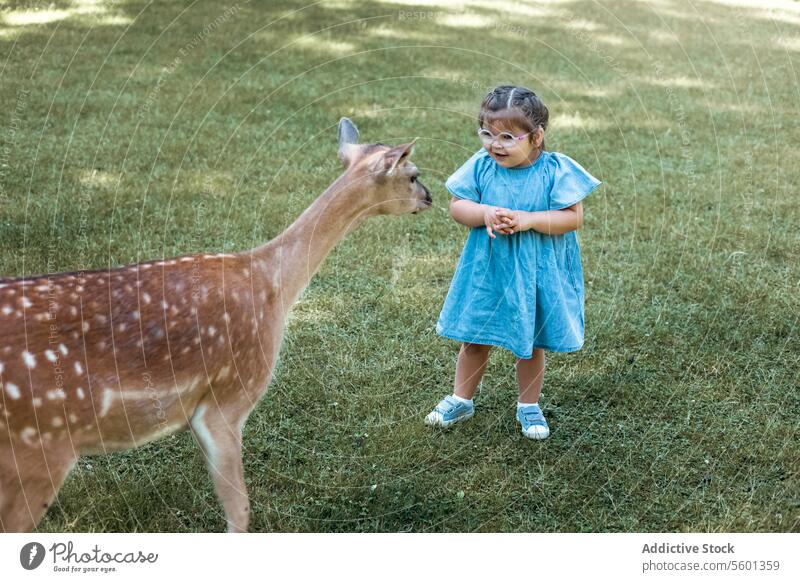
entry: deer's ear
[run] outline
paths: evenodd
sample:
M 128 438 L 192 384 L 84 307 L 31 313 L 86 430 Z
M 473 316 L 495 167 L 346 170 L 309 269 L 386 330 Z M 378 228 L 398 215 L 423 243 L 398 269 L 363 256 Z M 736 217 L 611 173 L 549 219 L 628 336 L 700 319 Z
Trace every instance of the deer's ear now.
M 346 117 L 342 117 L 339 122 L 338 127 L 338 157 L 345 167 L 348 167 L 354 158 L 357 147 L 359 135 L 358 130 L 351 120 Z
M 395 147 L 387 151 L 383 157 L 383 165 L 382 172 L 389 176 L 393 175 L 396 169 L 404 163 L 412 155 L 415 144 L 418 138 L 413 138 L 415 139 L 406 144 Z

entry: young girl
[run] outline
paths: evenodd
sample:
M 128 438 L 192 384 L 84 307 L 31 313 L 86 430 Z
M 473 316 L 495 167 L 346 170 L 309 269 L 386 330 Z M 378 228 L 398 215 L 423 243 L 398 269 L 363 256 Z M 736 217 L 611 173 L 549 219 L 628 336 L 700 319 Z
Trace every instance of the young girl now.
M 523 87 L 499 86 L 488 94 L 480 107 L 478 135 L 484 146 L 448 179 L 445 186 L 452 195 L 449 212 L 455 221 L 471 228 L 435 330 L 442 336 L 463 342 L 458 358 L 453 394 L 445 397 L 425 419 L 429 425 L 446 427 L 474 416 L 473 396 L 481 380 L 492 346 L 504 347 L 514 353 L 519 394 L 516 417 L 526 438 L 547 439 L 550 430 L 538 403 L 542 387 L 545 358 L 543 351 L 574 352 L 584 344 L 584 281 L 576 231 L 582 224 L 582 200 L 601 183 L 567 155 L 545 150 L 544 133 L 548 124 L 549 110 L 533 92 Z

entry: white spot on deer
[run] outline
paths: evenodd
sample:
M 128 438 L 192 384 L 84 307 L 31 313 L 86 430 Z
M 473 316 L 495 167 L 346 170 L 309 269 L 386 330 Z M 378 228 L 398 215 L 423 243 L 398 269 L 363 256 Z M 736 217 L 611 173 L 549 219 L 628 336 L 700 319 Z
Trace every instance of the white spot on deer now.
M 161 306 L 163 310 L 167 310 L 169 308 L 169 304 L 164 300 L 161 301 Z
M 68 356 L 68 350 L 65 344 L 61 343 L 58 348 L 62 355 L 66 356 L 67 354 Z
M 10 306 L 6 305 L 4 305 L 0 311 L 2 311 L 3 315 L 7 315 L 11 314 L 13 310 Z
M 22 303 L 23 308 L 28 308 L 32 307 L 33 303 L 25 296 L 23 296 L 21 300 L 21 305 Z
M 25 366 L 31 369 L 35 368 L 36 364 L 35 356 L 25 349 L 22 353 L 22 355 Z
M 20 438 L 25 444 L 32 445 L 34 444 L 33 440 L 38 434 L 36 430 L 32 427 L 25 427 L 20 433 Z
M 50 390 L 46 392 L 46 396 L 48 400 L 62 400 L 66 399 L 66 394 L 63 389 L 56 389 L 54 390 Z
M 139 311 L 133 311 L 131 315 L 134 320 L 139 320 L 140 316 L 140 315 Z
M 39 292 L 45 292 L 49 290 L 49 286 L 47 285 L 39 285 L 33 288 Z
M 118 330 L 120 333 L 125 332 L 127 328 L 127 324 L 126 323 L 122 323 L 118 325 Z
M 242 270 L 242 274 L 249 279 L 250 273 L 249 269 L 246 268 Z
M 190 349 L 191 349 L 190 346 L 186 346 L 182 348 L 181 353 L 181 354 L 185 355 L 185 354 L 189 353 Z
M 224 334 L 221 334 L 218 339 L 218 343 L 223 346 L 225 342 L 225 338 Z
M 223 380 L 228 378 L 230 375 L 231 370 L 230 366 L 227 365 L 222 368 L 221 369 L 219 373 L 219 379 Z
M 4 363 L 2 362 L 0 362 L 0 374 L 1 376 L 4 371 Z
M 150 303 L 151 301 L 151 297 L 147 292 L 143 292 L 141 298 L 142 298 L 142 302 L 146 305 Z
M 53 427 L 57 427 L 55 428 L 61 427 L 64 423 L 62 418 L 60 417 L 54 417 L 51 422 Z
M 211 337 L 213 337 L 216 333 L 216 329 L 213 325 L 209 325 L 207 329 L 207 334 Z
M 74 413 L 69 413 L 68 418 L 70 423 L 74 424 L 78 422 L 78 416 Z
M 42 398 L 38 397 L 34 397 L 32 400 L 32 403 L 35 408 L 37 408 L 41 407 L 42 403 L 43 403 Z
M 85 333 L 89 332 L 90 326 L 89 322 L 85 321 L 83 321 L 82 324 L 82 331 Z
M 85 397 L 85 393 L 82 387 L 78 387 L 76 390 L 76 394 L 79 399 L 83 400 Z
M 95 318 L 102 326 L 103 324 L 104 326 L 107 321 L 107 317 L 106 316 L 101 314 L 97 314 L 96 316 L 95 314 Z
M 81 294 L 85 291 L 85 288 L 83 286 L 79 285 L 75 288 L 76 293 Z
M 70 306 L 69 311 L 70 316 L 73 317 L 77 317 L 78 313 L 78 309 L 74 306 Z
M 78 375 L 82 375 L 84 371 L 83 367 L 79 361 L 74 362 L 74 367 L 75 371 Z
M 111 389 L 105 389 L 103 392 L 101 407 L 99 414 L 101 417 L 105 417 L 108 413 L 110 409 L 114 395 Z
M 182 262 L 188 262 L 193 261 L 193 257 L 189 256 L 185 257 L 183 257 L 179 260 Z
M 49 349 L 46 349 L 44 353 L 47 360 L 51 362 L 57 362 L 58 360 L 58 355 L 53 351 Z
M 19 399 L 21 394 L 19 388 L 16 384 L 10 382 L 6 382 L 5 385 L 6 392 L 8 393 L 9 397 L 15 400 Z
M 170 308 L 170 313 L 174 316 L 179 314 L 179 310 L 177 306 L 173 305 Z
M 226 311 L 223 315 L 223 320 L 227 323 L 229 323 L 231 319 L 231 318 L 228 312 Z

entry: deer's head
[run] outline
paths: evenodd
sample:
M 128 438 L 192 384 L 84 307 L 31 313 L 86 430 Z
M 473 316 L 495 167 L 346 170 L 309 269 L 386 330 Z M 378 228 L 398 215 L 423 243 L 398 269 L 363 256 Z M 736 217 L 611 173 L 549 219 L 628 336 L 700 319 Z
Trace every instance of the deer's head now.
M 355 125 L 348 118 L 344 117 L 339 121 L 339 157 L 346 169 L 346 175 L 351 179 L 353 184 L 367 199 L 363 201 L 367 206 L 367 214 L 390 214 L 397 215 L 421 212 L 431 207 L 432 199 L 430 192 L 418 179 L 419 171 L 410 159 L 415 141 L 394 147 L 379 143 L 371 144 L 358 144 L 359 133 Z

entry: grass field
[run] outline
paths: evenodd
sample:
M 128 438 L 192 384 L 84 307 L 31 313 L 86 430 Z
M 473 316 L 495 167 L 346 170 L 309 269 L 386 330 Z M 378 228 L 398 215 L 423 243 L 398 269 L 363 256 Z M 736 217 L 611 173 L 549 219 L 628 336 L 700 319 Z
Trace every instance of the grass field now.
M 271 389 L 245 427 L 245 469 L 253 506 L 253 531 L 800 531 L 800 395 L 800 288 L 798 70 L 800 51 L 800 2 L 724 0 L 493 2 L 358 1 L 288 2 L 96 2 L 0 3 L 0 246 L 0 273 L 10 276 L 101 267 L 197 251 L 246 249 L 279 234 L 339 174 L 334 125 L 343 114 L 355 120 L 365 141 L 399 143 L 419 135 L 415 160 L 434 195 L 434 209 L 421 215 L 371 220 L 334 250 L 295 308 Z M 446 433 L 430 431 L 421 419 L 452 385 L 458 343 L 437 336 L 434 327 L 467 232 L 448 217 L 444 181 L 479 145 L 474 135 L 478 105 L 488 88 L 508 81 L 535 89 L 552 111 L 547 147 L 575 157 L 605 184 L 586 200 L 581 242 L 586 276 L 586 345 L 576 354 L 548 354 L 543 401 L 553 436 L 541 444 L 522 438 L 513 418 L 516 390 L 511 352 L 495 349 L 479 395 L 475 419 Z M 220 531 L 225 524 L 199 453 L 187 433 L 126 453 L 81 460 L 39 531 Z

